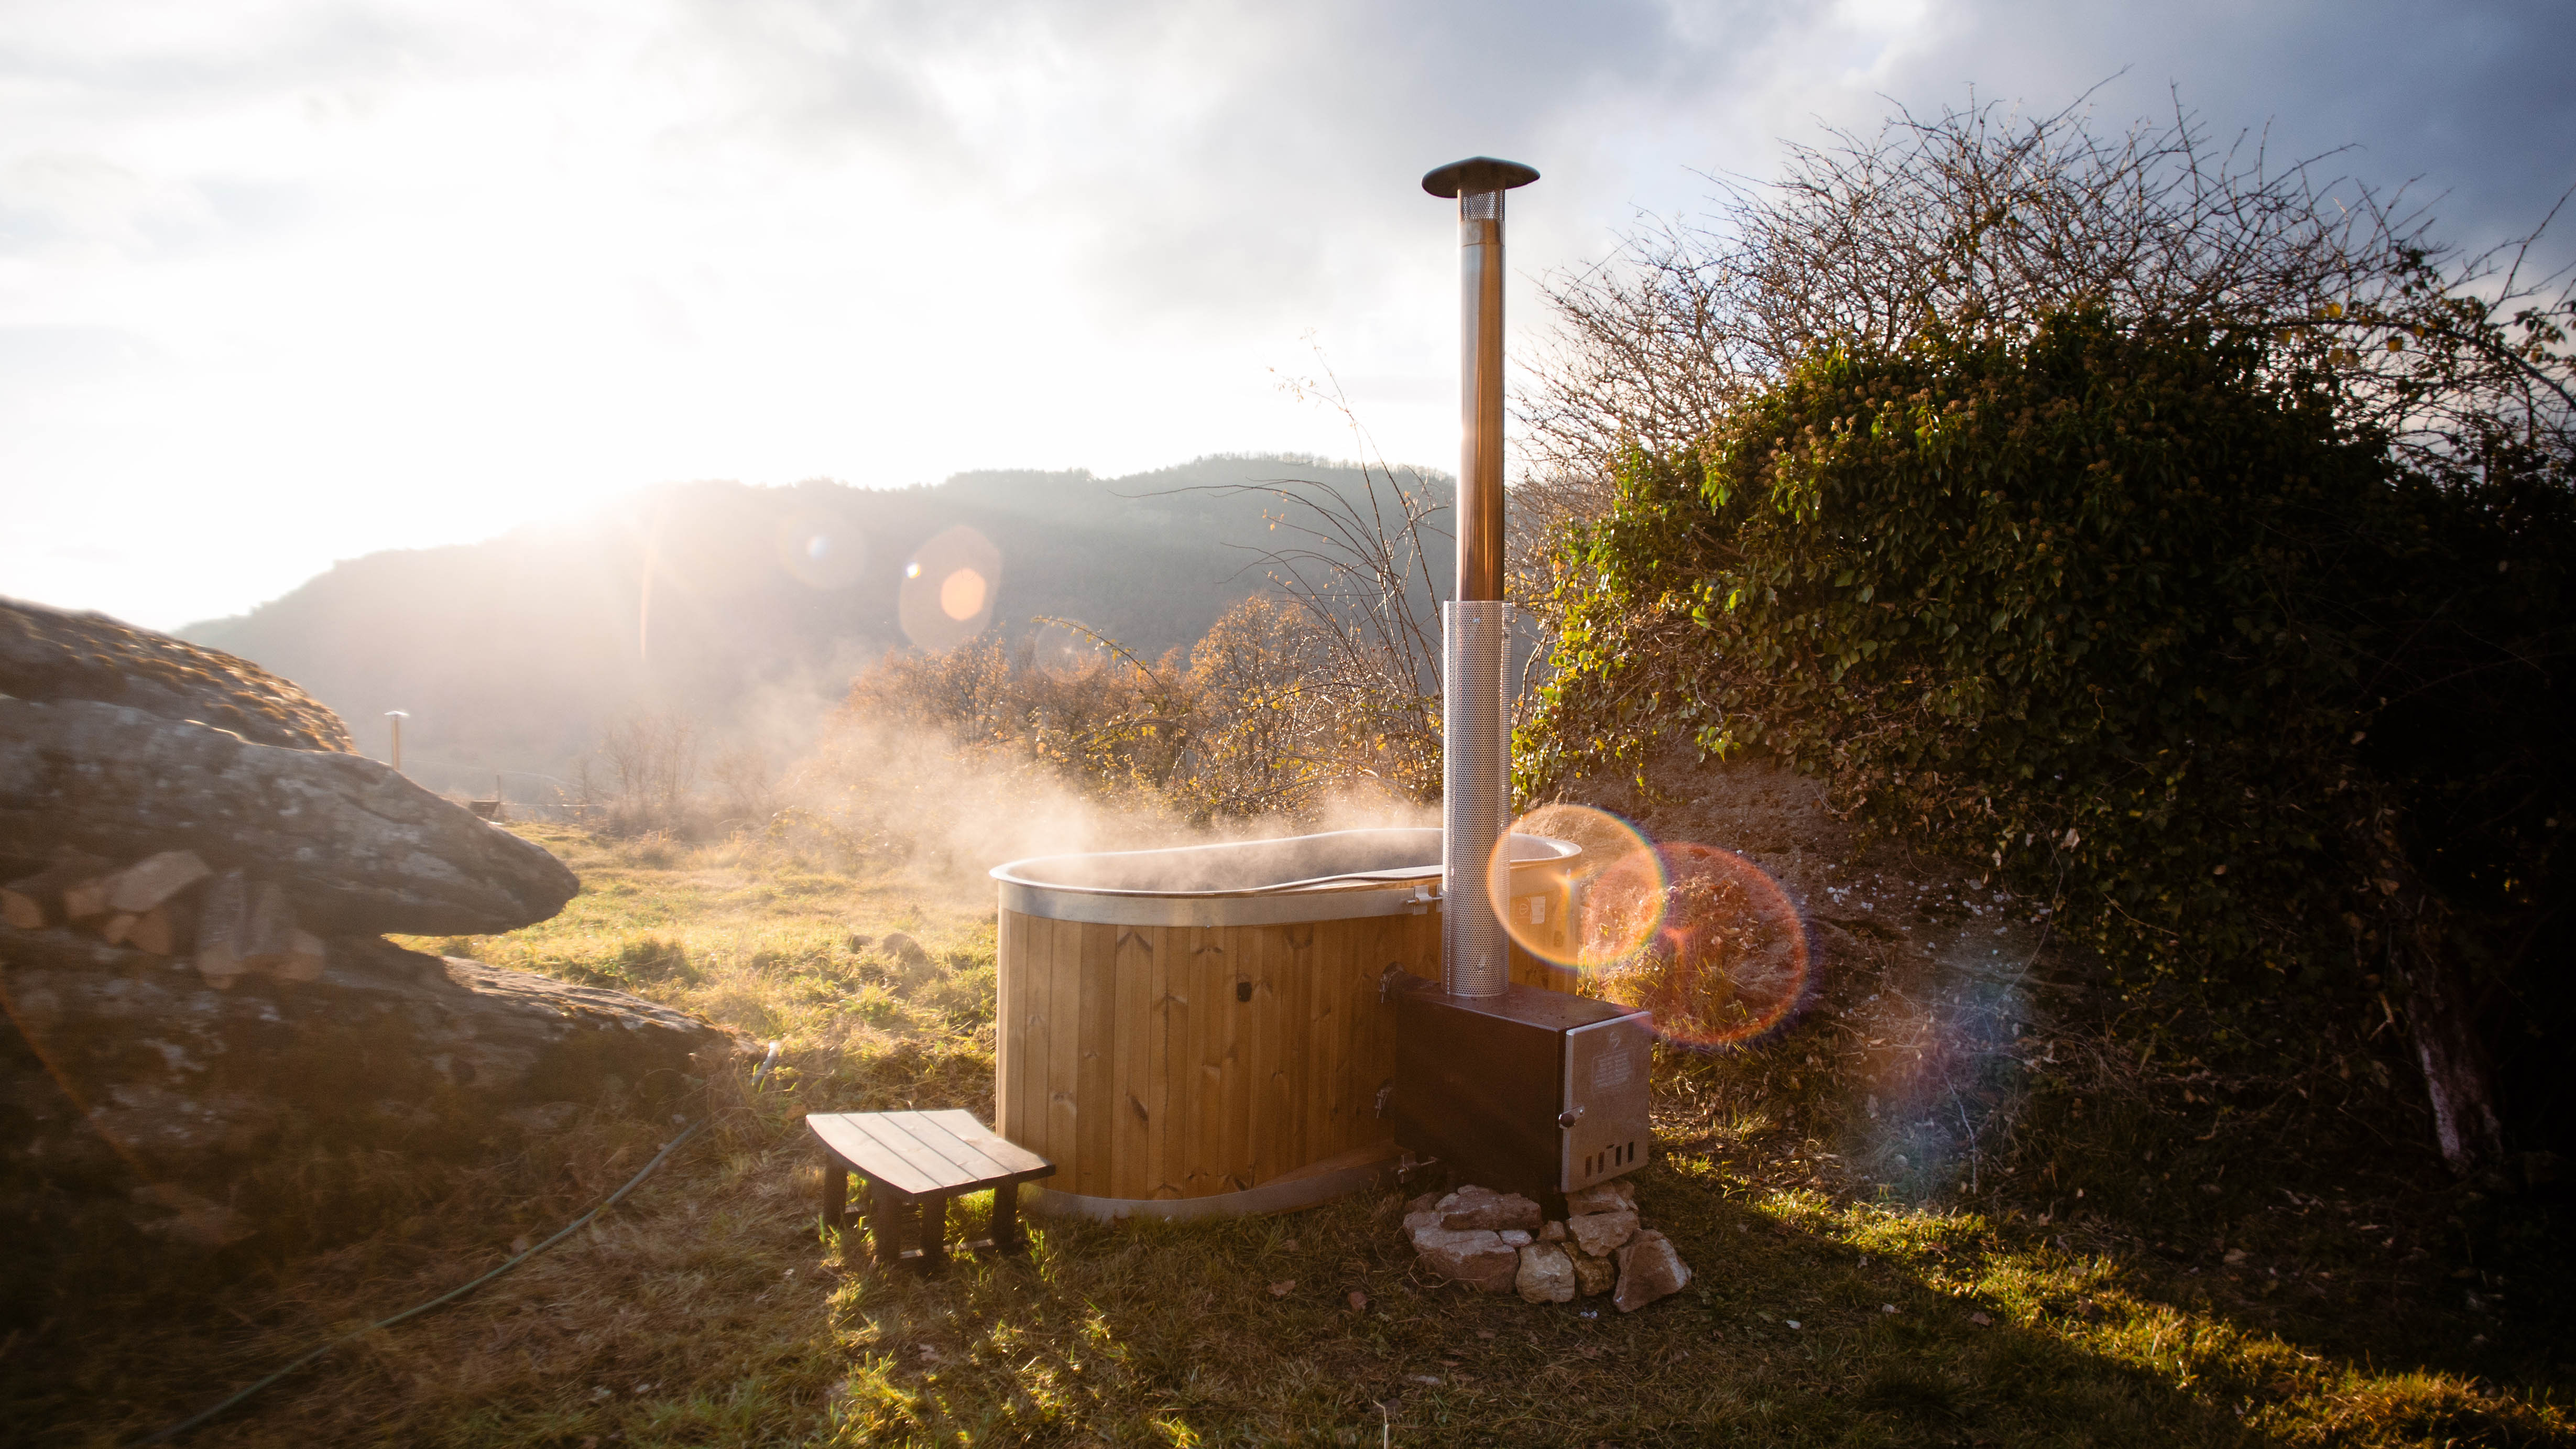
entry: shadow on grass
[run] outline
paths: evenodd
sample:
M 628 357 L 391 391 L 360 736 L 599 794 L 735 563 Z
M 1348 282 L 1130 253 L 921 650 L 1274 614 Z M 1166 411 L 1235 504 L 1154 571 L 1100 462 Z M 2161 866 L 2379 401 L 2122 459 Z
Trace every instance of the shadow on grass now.
M 2235 1444 L 2259 1440 L 2233 1407 L 2162 1374 L 1962 1297 L 1904 1257 L 1790 1227 L 1752 1206 L 1660 1172 L 1646 1182 L 1645 1214 L 1681 1247 L 1698 1276 L 1680 1295 L 1623 1316 L 1604 1297 L 1548 1306 L 1431 1282 L 1414 1270 L 1391 1195 L 1335 1204 L 1292 1217 L 1196 1226 L 1053 1224 L 1028 1260 L 960 1264 L 942 1279 L 864 1270 L 837 1294 L 838 1325 L 854 1364 L 831 1409 L 831 1442 L 1689 1444 Z
M 1681 1294 L 1622 1316 L 1603 1298 L 1543 1306 L 1426 1280 L 1402 1239 L 1398 1196 L 1372 1193 L 1284 1217 L 1180 1226 L 1039 1221 L 1027 1257 L 959 1260 L 943 1275 L 839 1266 L 843 1244 L 817 1241 L 809 1149 L 779 1122 L 693 1163 L 591 1240 L 445 1315 L 374 1338 L 195 1440 L 211 1446 L 370 1442 L 591 1449 L 722 1444 L 2187 1444 L 2531 1444 L 2564 1434 L 2556 1412 L 2417 1365 L 2359 1365 L 2229 1317 L 2158 1268 L 2061 1253 L 2040 1235 L 1958 1215 L 1763 1191 L 1693 1158 L 1659 1160 L 1639 1177 L 1646 1220 L 1672 1237 L 1698 1275 Z M 193 1385 L 162 1384 L 121 1417 L 127 1431 L 165 1420 L 307 1336 L 298 1328 Z M 977 1198 L 954 1215 L 960 1237 L 981 1236 L 985 1208 Z

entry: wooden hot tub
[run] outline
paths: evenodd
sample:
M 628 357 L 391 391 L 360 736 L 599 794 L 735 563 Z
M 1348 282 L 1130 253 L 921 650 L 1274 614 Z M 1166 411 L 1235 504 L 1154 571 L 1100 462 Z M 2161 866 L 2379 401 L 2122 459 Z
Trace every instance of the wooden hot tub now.
M 1032 858 L 999 867 L 997 1130 L 1059 1166 L 1036 1205 L 1040 1211 L 1180 1217 L 1280 1210 L 1322 1200 L 1373 1181 L 1395 1150 L 1377 1099 L 1393 1078 L 1393 1008 L 1380 1000 L 1388 968 L 1439 978 L 1441 831 L 1425 828 L 1354 831 L 1198 847 Z M 1515 835 L 1512 898 L 1551 897 L 1550 918 L 1564 920 L 1563 868 L 1579 851 L 1571 842 Z M 1537 962 L 1520 960 L 1514 973 L 1540 985 Z

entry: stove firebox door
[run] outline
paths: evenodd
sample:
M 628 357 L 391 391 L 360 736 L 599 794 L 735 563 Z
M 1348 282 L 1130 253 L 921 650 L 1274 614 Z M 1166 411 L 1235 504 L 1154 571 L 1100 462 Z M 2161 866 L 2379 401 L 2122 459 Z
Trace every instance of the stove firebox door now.
M 1573 1192 L 1622 1175 L 1643 1164 L 1651 1139 L 1648 1070 L 1651 1058 L 1651 1016 L 1641 1012 L 1574 1028 L 1565 1034 L 1561 1182 L 1563 1191 Z

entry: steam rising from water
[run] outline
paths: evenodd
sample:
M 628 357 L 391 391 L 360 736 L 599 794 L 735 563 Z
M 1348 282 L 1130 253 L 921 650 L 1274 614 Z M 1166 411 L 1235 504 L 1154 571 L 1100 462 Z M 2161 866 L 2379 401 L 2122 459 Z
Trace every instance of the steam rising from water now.
M 1306 818 L 1264 817 L 1215 828 L 1196 826 L 1144 790 L 1122 799 L 1095 799 L 1067 782 L 1042 760 L 981 749 L 859 700 L 836 715 L 822 737 L 782 783 L 782 796 L 813 839 L 888 867 L 900 866 L 940 887 L 988 893 L 987 871 L 1000 863 L 1037 856 L 1137 850 L 1383 826 L 1437 825 L 1436 808 L 1380 796 L 1342 796 Z

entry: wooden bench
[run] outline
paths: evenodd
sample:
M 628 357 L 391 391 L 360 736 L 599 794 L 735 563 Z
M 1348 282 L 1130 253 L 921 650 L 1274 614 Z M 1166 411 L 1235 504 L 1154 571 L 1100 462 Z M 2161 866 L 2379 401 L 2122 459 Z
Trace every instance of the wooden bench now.
M 866 1192 L 864 1212 L 876 1262 L 889 1265 L 911 1257 L 925 1270 L 943 1265 L 949 1248 L 945 1241 L 947 1200 L 959 1194 L 988 1189 L 995 1191 L 990 1238 L 958 1246 L 1010 1253 L 1024 1247 L 1017 1220 L 1017 1185 L 1054 1175 L 1055 1165 L 993 1133 L 966 1111 L 810 1114 L 805 1118 L 824 1155 L 823 1216 L 828 1229 L 845 1232 L 849 1174 L 862 1178 Z M 918 1247 L 905 1247 L 906 1229 L 918 1223 Z

